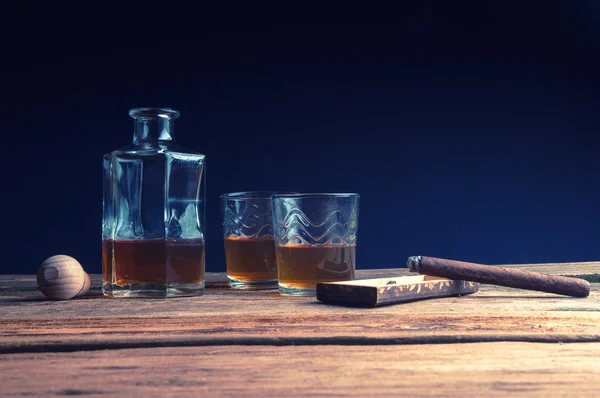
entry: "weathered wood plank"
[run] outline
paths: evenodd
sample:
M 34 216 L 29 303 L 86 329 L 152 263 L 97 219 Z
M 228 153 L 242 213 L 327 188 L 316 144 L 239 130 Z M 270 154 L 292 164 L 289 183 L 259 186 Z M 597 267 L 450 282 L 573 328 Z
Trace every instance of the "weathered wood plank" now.
M 173 299 L 113 299 L 102 297 L 98 291 L 95 295 L 64 301 L 48 301 L 40 292 L 28 292 L 24 294 L 17 292 L 4 292 L 0 297 L 0 319 L 53 319 L 57 321 L 63 319 L 93 317 L 170 317 L 200 315 L 266 315 L 281 314 L 290 315 L 310 313 L 315 314 L 345 314 L 349 315 L 378 313 L 417 314 L 431 313 L 438 314 L 456 313 L 465 315 L 474 314 L 506 312 L 527 312 L 531 311 L 573 314 L 579 312 L 590 314 L 600 312 L 600 284 L 592 284 L 590 296 L 586 298 L 574 298 L 552 294 L 512 289 L 482 284 L 478 292 L 468 296 L 428 300 L 370 309 L 357 309 L 331 306 L 318 302 L 315 297 L 299 297 L 281 296 L 277 291 L 237 291 L 230 289 L 207 289 L 205 296 Z
M 99 297 L 59 302 L 17 298 L 12 303 L 5 298 L 0 317 L 0 352 L 51 351 L 170 345 L 269 344 L 390 344 L 491 341 L 600 341 L 600 286 L 594 284 L 590 297 L 581 299 L 531 292 L 524 293 L 510 289 L 489 286 L 470 296 L 439 299 L 368 309 L 332 306 L 320 303 L 315 298 L 299 297 L 284 297 L 272 292 L 242 292 L 215 288 L 202 297 L 152 300 L 118 300 Z
M 20 287 L 12 291 L 13 282 L 35 284 L 35 277 L 2 277 L 0 284 L 9 288 L 0 292 L 0 352 L 51 351 L 132 347 L 237 344 L 403 344 L 478 341 L 600 341 L 600 284 L 593 284 L 590 296 L 584 299 L 484 285 L 474 295 L 414 302 L 370 309 L 339 307 L 320 303 L 313 297 L 282 297 L 275 291 L 237 291 L 226 288 L 209 288 L 203 297 L 147 300 L 103 298 L 98 288 L 98 276 L 94 278 L 95 288 L 90 296 L 66 301 L 48 301 L 38 291 Z M 366 278 L 408 274 L 407 269 L 359 271 L 359 277 Z
M 458 315 L 445 316 L 415 315 L 406 317 L 372 316 L 357 316 L 350 319 L 346 317 L 284 316 L 241 317 L 237 319 L 229 320 L 222 316 L 195 317 L 182 319 L 140 319 L 108 321 L 104 319 L 80 319 L 66 321 L 58 325 L 53 322 L 16 322 L 12 324 L 3 324 L 0 347 L 0 353 L 92 351 L 96 350 L 153 347 L 225 346 L 245 346 L 262 345 L 285 346 L 320 345 L 394 345 L 484 342 L 503 341 L 563 343 L 582 342 L 600 342 L 600 318 L 536 316 L 483 316 L 468 318 Z
M 583 299 L 484 285 L 472 296 L 444 298 L 369 309 L 330 306 L 308 297 L 282 297 L 275 291 L 235 291 L 225 287 L 224 274 L 208 274 L 207 293 L 201 297 L 150 300 L 102 298 L 99 276 L 95 274 L 91 296 L 65 301 L 48 301 L 36 289 L 34 276 L 0 275 L 0 380 L 3 396 L 24 395 L 153 395 L 272 396 L 340 395 L 345 396 L 383 394 L 454 396 L 471 392 L 492 396 L 536 396 L 559 395 L 592 396 L 597 393 L 600 368 L 596 367 L 600 344 L 600 284 L 594 282 L 590 296 Z M 599 263 L 528 265 L 526 269 L 558 275 L 598 275 Z M 407 269 L 358 271 L 359 278 L 377 278 L 409 275 Z M 571 344 L 543 344 L 523 342 L 567 342 Z
M 554 396 L 597 397 L 600 385 L 600 368 L 597 363 L 600 353 L 600 343 L 548 344 L 524 343 L 477 343 L 473 344 L 347 347 L 332 346 L 316 347 L 207 347 L 134 349 L 68 353 L 0 355 L 0 380 L 3 396 L 54 396 L 75 395 L 98 396 L 234 396 L 239 397 L 374 396 L 438 396 L 541 397 Z

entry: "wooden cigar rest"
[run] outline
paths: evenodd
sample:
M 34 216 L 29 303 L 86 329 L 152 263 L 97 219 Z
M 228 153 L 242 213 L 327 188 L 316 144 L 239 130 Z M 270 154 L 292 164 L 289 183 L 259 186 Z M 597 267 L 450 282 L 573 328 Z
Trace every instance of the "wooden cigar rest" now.
M 458 280 L 452 280 L 435 276 L 417 275 L 392 278 L 384 278 L 357 280 L 340 282 L 321 282 L 317 284 L 317 299 L 325 303 L 355 306 L 371 307 L 427 299 L 471 294 L 478 291 L 480 283 Z

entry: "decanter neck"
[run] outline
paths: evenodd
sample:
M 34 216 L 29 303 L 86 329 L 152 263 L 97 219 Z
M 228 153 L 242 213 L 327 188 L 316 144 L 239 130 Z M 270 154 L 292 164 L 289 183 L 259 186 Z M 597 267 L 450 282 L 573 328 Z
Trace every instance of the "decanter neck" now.
M 134 126 L 133 143 L 165 141 L 174 141 L 174 120 L 179 116 L 179 112 L 175 110 L 167 108 L 135 108 L 128 113 L 134 120 Z

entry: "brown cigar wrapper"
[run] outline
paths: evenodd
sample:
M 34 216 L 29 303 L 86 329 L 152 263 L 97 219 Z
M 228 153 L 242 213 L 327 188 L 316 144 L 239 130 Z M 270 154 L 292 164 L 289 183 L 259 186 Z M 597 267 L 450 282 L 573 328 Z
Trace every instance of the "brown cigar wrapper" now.
M 411 271 L 426 275 L 444 277 L 450 279 L 462 280 L 515 288 L 538 291 L 576 297 L 588 297 L 590 289 L 590 283 L 583 279 L 551 275 L 515 269 L 464 262 L 423 256 L 414 256 L 408 258 L 407 265 Z

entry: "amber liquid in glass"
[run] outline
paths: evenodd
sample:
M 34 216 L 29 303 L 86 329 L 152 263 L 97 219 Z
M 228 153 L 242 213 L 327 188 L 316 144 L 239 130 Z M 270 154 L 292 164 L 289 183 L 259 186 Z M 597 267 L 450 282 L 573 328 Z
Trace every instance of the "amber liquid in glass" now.
M 138 240 L 119 240 L 103 239 L 102 243 L 103 249 L 103 278 L 105 283 L 110 283 L 113 279 L 112 255 L 114 247 L 114 263 L 115 281 L 116 285 L 141 284 L 176 284 L 189 285 L 202 283 L 204 279 L 205 246 L 203 239 L 160 239 Z
M 276 288 L 277 275 L 277 267 L 276 263 L 274 238 L 270 237 L 260 238 L 250 238 L 226 237 L 224 241 L 227 270 L 227 274 L 229 278 L 242 283 L 272 282 Z
M 342 246 L 283 245 L 276 247 L 278 266 L 279 285 L 289 289 L 316 289 L 317 282 L 354 280 L 354 275 L 356 259 L 356 245 Z

